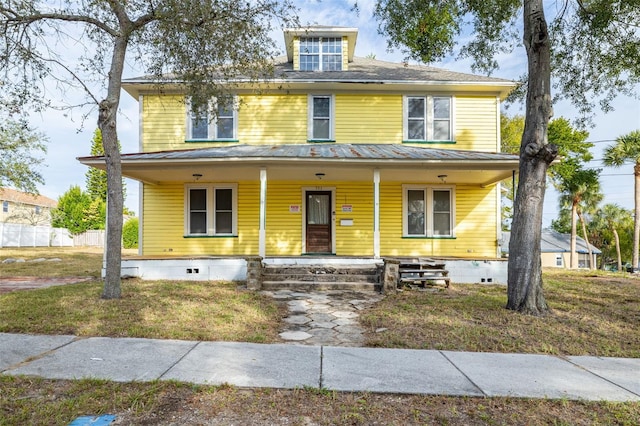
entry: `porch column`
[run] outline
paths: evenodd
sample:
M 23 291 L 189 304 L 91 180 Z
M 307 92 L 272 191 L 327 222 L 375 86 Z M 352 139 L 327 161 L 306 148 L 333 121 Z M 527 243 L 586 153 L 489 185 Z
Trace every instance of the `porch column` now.
M 267 172 L 266 168 L 260 168 L 260 199 L 259 222 L 259 256 L 264 258 L 266 254 L 266 194 Z
M 380 187 L 380 173 L 378 169 L 374 169 L 374 232 L 374 258 L 379 260 L 380 256 Z

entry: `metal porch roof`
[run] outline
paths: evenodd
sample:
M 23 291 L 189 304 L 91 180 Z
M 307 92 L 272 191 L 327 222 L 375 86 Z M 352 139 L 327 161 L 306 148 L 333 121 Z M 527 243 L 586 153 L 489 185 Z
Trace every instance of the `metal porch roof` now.
M 356 161 L 363 160 L 395 161 L 460 162 L 518 162 L 518 155 L 512 154 L 433 148 L 394 144 L 352 144 L 316 143 L 314 144 L 265 145 L 238 145 L 182 150 L 126 154 L 122 155 L 122 162 L 130 162 L 162 160 L 197 160 L 234 159 L 241 160 L 264 159 L 281 160 L 291 159 Z M 81 157 L 80 162 L 89 162 L 102 157 Z
M 309 143 L 282 145 L 231 145 L 194 149 L 125 154 L 121 156 L 123 176 L 153 184 L 164 181 L 191 181 L 194 175 L 203 175 L 207 179 L 227 179 L 232 176 L 237 179 L 252 179 L 259 168 L 270 168 L 269 176 L 275 179 L 289 179 L 293 176 L 301 180 L 317 179 L 316 173 L 326 175 L 328 179 L 357 180 L 368 179 L 372 170 L 377 169 L 384 171 L 384 178 L 404 181 L 414 179 L 433 182 L 446 179 L 447 183 L 465 183 L 486 186 L 512 176 L 513 171 L 518 170 L 518 156 L 511 154 L 446 149 L 398 144 L 358 144 Z M 82 164 L 102 169 L 106 167 L 104 156 L 78 158 Z

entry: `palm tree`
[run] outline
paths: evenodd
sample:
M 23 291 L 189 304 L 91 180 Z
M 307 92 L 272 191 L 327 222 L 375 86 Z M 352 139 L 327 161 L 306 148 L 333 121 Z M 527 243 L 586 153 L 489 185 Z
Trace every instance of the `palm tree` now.
M 570 268 L 575 270 L 578 266 L 576 252 L 577 218 L 579 218 L 582 224 L 584 237 L 589 249 L 590 260 L 589 267 L 592 267 L 591 263 L 593 258 L 587 237 L 583 214 L 584 211 L 594 211 L 603 196 L 600 191 L 599 174 L 600 170 L 596 169 L 584 169 L 578 168 L 568 176 L 564 176 L 558 183 L 557 187 L 560 192 L 560 204 L 561 208 L 569 208 L 571 211 L 571 237 Z
M 630 219 L 630 212 L 615 204 L 606 204 L 599 209 L 596 215 L 598 222 L 608 230 L 612 232 L 614 239 L 615 247 L 617 258 L 617 271 L 622 271 L 622 259 L 619 234 L 618 229 L 626 220 Z
M 608 146 L 605 150 L 603 162 L 606 166 L 621 167 L 626 161 L 631 161 L 635 162 L 634 169 L 634 203 L 635 207 L 634 224 L 634 232 L 632 262 L 633 271 L 637 271 L 639 264 L 640 226 L 640 130 L 635 130 L 625 135 L 618 137 L 614 145 Z

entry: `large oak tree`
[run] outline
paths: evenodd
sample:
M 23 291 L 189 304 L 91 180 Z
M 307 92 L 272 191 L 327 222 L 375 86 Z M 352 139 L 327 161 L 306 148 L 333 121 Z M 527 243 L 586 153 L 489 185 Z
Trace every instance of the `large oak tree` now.
M 544 314 L 548 309 L 543 293 L 540 253 L 540 240 L 547 168 L 557 155 L 556 147 L 548 143 L 548 126 L 552 113 L 553 98 L 568 98 L 587 119 L 595 106 L 592 100 L 599 99 L 601 108 L 608 109 L 611 100 L 621 93 L 631 94 L 640 80 L 640 33 L 636 24 L 640 21 L 640 0 L 561 0 L 553 3 L 540 0 L 377 0 L 376 14 L 380 22 L 380 31 L 388 37 L 390 47 L 401 47 L 409 57 L 425 62 L 434 62 L 451 53 L 458 41 L 458 37 L 468 24 L 470 36 L 459 52 L 462 57 L 473 57 L 475 69 L 491 72 L 498 67 L 497 53 L 513 50 L 516 45 L 524 45 L 527 57 L 525 125 L 520 146 L 520 167 L 509 251 L 507 308 L 531 314 Z M 545 6 L 556 8 L 549 25 L 545 13 Z M 552 80 L 557 92 L 552 96 Z
M 276 46 L 269 36 L 275 23 L 287 25 L 293 10 L 287 0 L 204 0 L 104 0 L 82 1 L 62 0 L 54 2 L 33 0 L 0 0 L 0 29 L 2 36 L 0 51 L 0 70 L 2 84 L 0 106 L 12 112 L 49 107 L 56 97 L 65 101 L 65 106 L 93 106 L 97 113 L 97 123 L 101 132 L 106 164 L 108 195 L 108 227 L 106 253 L 106 274 L 102 298 L 120 298 L 120 276 L 123 197 L 121 163 L 117 134 L 117 118 L 125 59 L 133 60 L 139 69 L 159 80 L 169 72 L 176 81 L 182 82 L 193 107 L 197 109 L 224 90 L 223 83 L 233 77 L 243 76 L 246 81 L 255 81 L 267 75 Z M 87 98 L 75 103 L 68 95 L 75 89 L 83 90 Z M 75 63 L 68 61 L 69 53 L 79 49 L 80 55 Z M 60 93 L 52 93 L 52 88 L 60 88 Z

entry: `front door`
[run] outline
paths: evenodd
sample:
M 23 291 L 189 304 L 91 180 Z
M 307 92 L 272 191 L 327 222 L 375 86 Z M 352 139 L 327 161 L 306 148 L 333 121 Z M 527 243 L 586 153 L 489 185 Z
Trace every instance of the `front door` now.
M 331 191 L 308 191 L 306 194 L 306 253 L 332 253 L 332 218 Z

